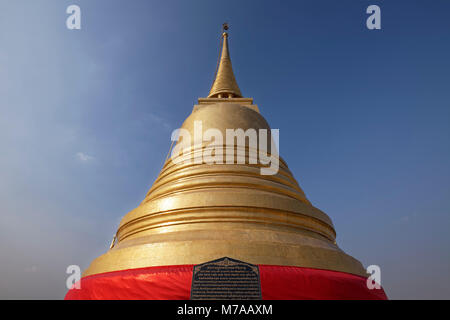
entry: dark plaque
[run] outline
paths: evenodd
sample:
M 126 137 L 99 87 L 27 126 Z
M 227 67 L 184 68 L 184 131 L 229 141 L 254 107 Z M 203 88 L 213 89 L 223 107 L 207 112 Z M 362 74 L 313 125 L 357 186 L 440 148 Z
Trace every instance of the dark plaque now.
M 191 290 L 191 300 L 208 300 L 231 299 L 241 300 L 246 299 L 262 299 L 260 285 L 260 278 L 258 266 L 247 263 L 226 257 L 194 266 Z

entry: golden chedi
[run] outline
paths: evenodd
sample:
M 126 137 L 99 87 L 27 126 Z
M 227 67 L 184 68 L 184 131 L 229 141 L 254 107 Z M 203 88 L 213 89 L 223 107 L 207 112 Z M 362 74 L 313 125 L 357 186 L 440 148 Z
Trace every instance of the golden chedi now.
M 189 299 L 193 266 L 225 257 L 259 266 L 262 299 L 343 298 L 384 298 L 384 293 L 375 294 L 366 288 L 366 272 L 361 263 L 341 250 L 335 242 L 336 234 L 330 217 L 310 203 L 286 164 L 274 148 L 270 127 L 251 98 L 243 97 L 234 76 L 228 46 L 227 26 L 222 34 L 222 50 L 214 82 L 207 98 L 200 98 L 180 129 L 195 139 L 179 139 L 173 150 L 179 151 L 167 159 L 158 177 L 140 205 L 123 217 L 110 250 L 93 261 L 83 275 L 81 291 L 70 290 L 66 298 Z M 261 145 L 230 145 L 226 135 L 231 130 L 267 132 L 267 150 L 258 150 Z M 204 138 L 210 128 L 223 135 L 223 140 L 199 140 L 198 135 Z M 273 163 L 262 164 L 254 159 L 263 151 Z M 218 159 L 223 155 L 223 161 L 204 161 L 205 153 Z M 276 172 L 262 174 L 262 169 L 271 167 L 276 162 Z M 236 161 L 238 155 L 244 155 L 245 162 Z M 107 285 L 109 294 L 98 288 Z M 227 156 L 233 163 L 225 161 Z

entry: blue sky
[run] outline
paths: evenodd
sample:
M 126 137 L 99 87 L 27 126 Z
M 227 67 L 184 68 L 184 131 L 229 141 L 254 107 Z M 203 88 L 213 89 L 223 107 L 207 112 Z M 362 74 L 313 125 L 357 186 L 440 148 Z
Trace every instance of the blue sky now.
M 63 298 L 65 291 L 66 267 L 74 263 L 86 269 L 92 259 L 106 251 L 121 217 L 140 203 L 159 172 L 170 147 L 170 135 L 190 113 L 197 98 L 208 94 L 216 67 L 221 23 L 230 22 L 230 48 L 235 74 L 243 95 L 253 98 L 272 128 L 280 128 L 280 152 L 312 203 L 333 218 L 339 246 L 366 265 L 376 264 L 381 267 L 383 285 L 390 299 L 450 298 L 450 125 L 450 59 L 450 2 L 442 0 L 428 1 L 218 1 L 70 0 L 2 1 L 0 8 L 0 298 Z M 68 30 L 65 25 L 67 5 L 78 4 L 82 12 L 82 30 Z M 371 3 L 381 7 L 382 30 L 366 29 L 366 9 Z

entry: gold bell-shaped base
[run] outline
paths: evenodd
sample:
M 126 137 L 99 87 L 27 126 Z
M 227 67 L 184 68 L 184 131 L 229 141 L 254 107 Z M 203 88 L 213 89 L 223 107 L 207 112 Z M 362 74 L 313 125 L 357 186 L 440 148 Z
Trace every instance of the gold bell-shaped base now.
M 257 265 L 273 265 L 306 267 L 340 271 L 365 276 L 365 271 L 360 262 L 345 253 L 336 245 L 333 225 L 329 217 L 323 212 L 311 205 L 284 161 L 279 157 L 279 171 L 273 175 L 261 175 L 260 164 L 212 164 L 193 162 L 181 162 L 169 157 L 143 202 L 123 218 L 117 232 L 117 242 L 108 252 L 94 260 L 83 276 L 113 271 L 154 266 L 177 265 L 194 265 L 224 257 L 229 257 Z M 260 113 L 257 106 L 252 104 L 252 99 L 240 98 L 215 98 L 202 98 L 181 127 L 195 136 L 195 124 L 201 122 L 203 133 L 212 127 L 226 136 L 226 129 L 271 129 Z M 193 145 L 183 150 L 181 157 L 196 159 L 198 150 Z M 231 150 L 224 141 L 222 148 L 225 154 Z M 200 149 L 204 153 L 211 145 L 203 145 Z M 249 148 L 245 160 L 249 160 Z

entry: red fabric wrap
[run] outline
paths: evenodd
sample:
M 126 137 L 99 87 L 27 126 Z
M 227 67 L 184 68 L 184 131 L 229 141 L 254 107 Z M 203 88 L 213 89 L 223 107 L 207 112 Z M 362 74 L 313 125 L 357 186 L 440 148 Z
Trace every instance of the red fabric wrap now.
M 88 276 L 81 279 L 81 289 L 70 289 L 66 295 L 65 299 L 85 300 L 90 299 L 114 300 L 118 299 L 141 300 L 145 299 L 152 300 L 188 300 L 190 296 L 190 291 L 192 279 L 193 265 L 183 265 L 179 266 L 167 266 L 132 269 L 105 273 Z M 342 272 L 298 267 L 285 266 L 259 265 L 262 296 L 263 300 L 283 300 L 318 299 L 324 300 L 335 299 L 388 299 L 383 289 L 367 289 L 366 278 Z

